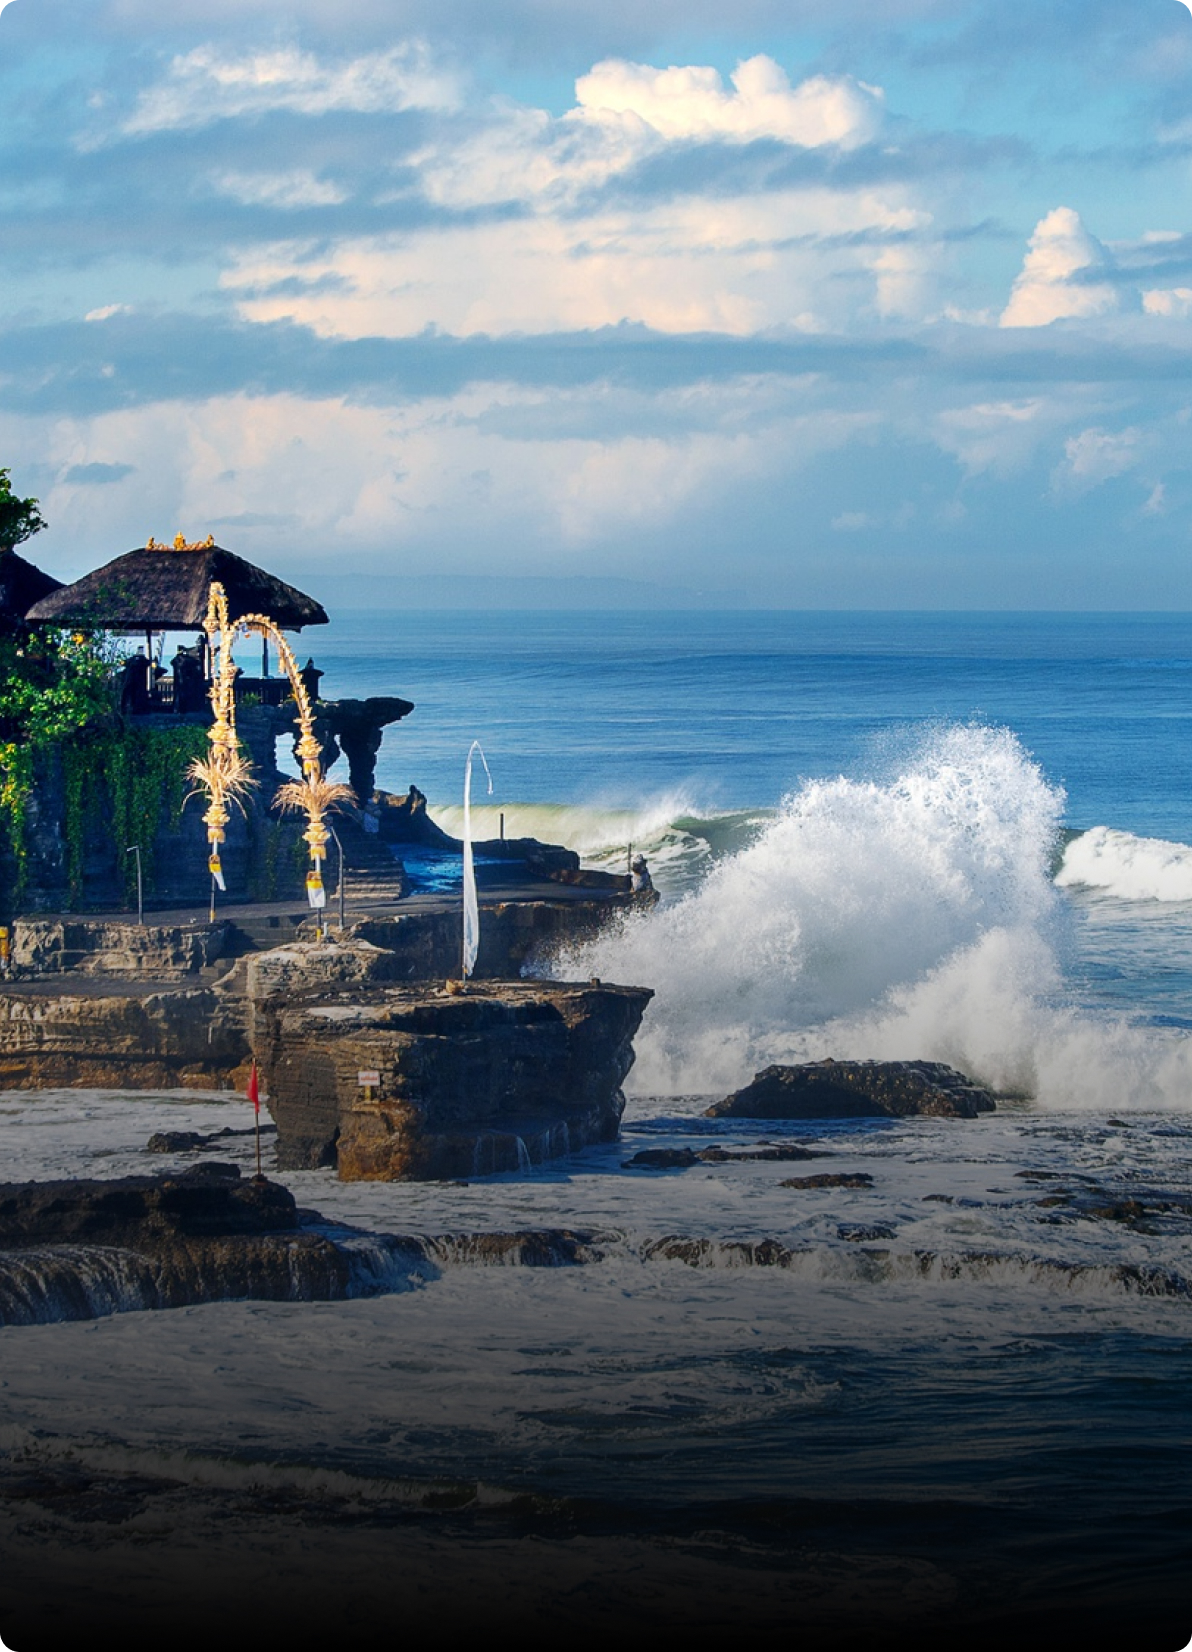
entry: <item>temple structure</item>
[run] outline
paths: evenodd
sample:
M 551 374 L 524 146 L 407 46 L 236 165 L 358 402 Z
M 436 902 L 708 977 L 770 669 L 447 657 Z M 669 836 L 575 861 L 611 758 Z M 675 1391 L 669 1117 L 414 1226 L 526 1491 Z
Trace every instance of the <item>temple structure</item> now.
M 267 616 L 275 635 L 329 622 L 320 602 L 208 538 L 193 543 L 180 534 L 169 544 L 150 541 L 66 586 L 9 551 L 0 556 L 0 622 L 29 633 L 43 627 L 130 638 L 129 652 L 115 663 L 113 697 L 123 735 L 112 728 L 84 733 L 60 753 L 41 753 L 18 868 L 23 905 L 44 908 L 108 905 L 129 882 L 121 857 L 135 846 L 114 839 L 144 835 L 148 826 L 112 795 L 114 781 L 136 768 L 143 752 L 159 755 L 170 728 L 178 731 L 177 775 L 154 828 L 155 848 L 142 843 L 141 865 L 151 865 L 152 894 L 179 903 L 197 899 L 207 873 L 197 841 L 180 857 L 180 839 L 193 836 L 198 810 L 182 811 L 179 782 L 202 755 L 201 734 L 212 726 L 213 650 L 206 630 L 210 591 L 222 589 L 232 628 L 247 616 Z M 228 860 L 229 891 L 238 899 L 270 899 L 290 892 L 298 853 L 273 803 L 288 779 L 275 760 L 278 741 L 292 735 L 300 773 L 293 684 L 285 672 L 271 671 L 269 639 L 262 636 L 259 656 L 250 653 L 256 642 L 241 635 L 237 655 L 260 662 L 259 674 L 246 674 L 237 658 L 234 689 L 236 738 L 251 760 L 254 783 L 231 833 Z M 322 695 L 323 674 L 310 658 L 298 674 L 310 706 L 320 772 L 344 758 L 355 803 L 337 816 L 336 837 L 349 869 L 400 884 L 401 864 L 376 840 L 375 767 L 384 729 L 413 711 L 413 703 L 393 695 L 333 700 Z M 74 746 L 95 748 L 81 775 Z M 70 842 L 83 828 L 71 809 L 86 816 L 87 845 Z M 126 750 L 123 764 L 105 751 L 118 737 Z M 166 637 L 178 638 L 172 657 L 166 659 Z M 88 795 L 89 807 L 77 808 L 80 789 Z

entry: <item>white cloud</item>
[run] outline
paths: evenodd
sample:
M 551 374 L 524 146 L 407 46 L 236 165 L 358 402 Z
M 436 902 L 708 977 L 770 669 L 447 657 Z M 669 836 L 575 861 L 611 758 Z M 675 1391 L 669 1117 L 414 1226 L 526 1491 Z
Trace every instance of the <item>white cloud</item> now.
M 936 421 L 935 436 L 941 448 L 955 457 L 969 476 L 987 473 L 1005 476 L 1028 465 L 1039 445 L 1043 430 L 1057 414 L 1038 398 L 1015 401 L 982 402 L 943 411 Z
M 461 94 L 457 78 L 434 64 L 425 45 L 417 41 L 340 62 L 328 62 L 292 47 L 235 56 L 206 45 L 174 58 L 165 81 L 143 93 L 122 131 L 133 136 L 171 129 L 201 127 L 222 119 L 254 115 L 282 109 L 316 117 L 334 110 L 382 112 L 416 108 L 447 111 L 459 107 Z
M 527 218 L 442 227 L 331 244 L 281 243 L 237 253 L 223 278 L 245 318 L 260 321 L 292 319 L 325 336 L 409 336 L 433 326 L 459 335 L 600 328 L 629 319 L 666 332 L 716 331 L 742 335 L 777 326 L 804 331 L 842 324 L 860 307 L 879 308 L 882 279 L 890 279 L 885 301 L 904 303 L 929 270 L 931 251 L 926 246 L 888 272 L 871 246 L 819 250 L 804 240 L 872 229 L 895 230 L 917 227 L 926 216 L 915 208 L 869 191 L 838 192 L 822 189 L 714 200 L 696 196 L 588 215 L 542 211 Z M 846 270 L 859 281 L 832 280 Z
M 1095 428 L 1086 429 L 1067 439 L 1064 444 L 1065 460 L 1053 475 L 1053 483 L 1058 489 L 1081 492 L 1096 487 L 1133 467 L 1138 462 L 1141 431 L 1132 427 L 1115 433 Z
M 1152 289 L 1144 292 L 1142 296 L 1143 308 L 1146 313 L 1157 316 L 1182 319 L 1192 315 L 1192 288 L 1180 287 L 1169 289 Z
M 793 88 L 784 70 L 770 58 L 758 56 L 740 65 L 732 78 L 736 91 L 727 92 L 716 69 L 700 66 L 659 68 L 617 60 L 601 63 L 576 82 L 576 105 L 556 120 L 542 110 L 499 105 L 480 133 L 457 140 L 451 133 L 412 159 L 429 199 L 455 207 L 511 201 L 562 205 L 629 169 L 646 156 L 676 141 L 697 140 L 733 144 L 767 137 L 804 148 L 834 144 L 848 149 L 875 136 L 882 113 L 882 92 L 852 80 L 815 77 Z
M 1031 238 L 1028 252 L 999 324 L 1004 327 L 1040 327 L 1058 319 L 1094 317 L 1115 309 L 1119 300 L 1113 284 L 1088 280 L 1087 272 L 1106 267 L 1108 261 L 1104 247 L 1086 231 L 1078 214 L 1070 208 L 1058 207 L 1039 221 Z
M 727 91 L 717 70 L 703 66 L 674 66 L 664 69 L 617 59 L 604 60 L 576 82 L 577 106 L 570 118 L 645 125 L 666 139 L 715 139 L 744 142 L 767 137 L 807 148 L 833 144 L 848 148 L 872 140 L 880 125 L 883 97 L 881 90 L 848 77 L 832 79 L 818 75 L 793 88 L 786 73 L 771 57 L 759 55 L 740 63 L 730 78 L 734 91 Z
M 258 205 L 286 209 L 342 204 L 347 198 L 347 193 L 334 184 L 318 178 L 307 169 L 278 174 L 229 171 L 216 175 L 212 182 L 217 191 L 247 205 Z
M 131 313 L 131 306 L 121 303 L 113 303 L 88 311 L 83 318 L 87 322 L 99 322 L 108 319 L 117 314 Z

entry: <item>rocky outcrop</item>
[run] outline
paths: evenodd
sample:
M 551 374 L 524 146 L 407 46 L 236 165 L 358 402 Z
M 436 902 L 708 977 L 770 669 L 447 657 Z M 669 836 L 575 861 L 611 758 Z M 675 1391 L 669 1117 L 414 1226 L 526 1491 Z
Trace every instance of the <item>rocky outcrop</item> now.
M 437 825 L 429 815 L 426 796 L 413 785 L 403 798 L 380 790 L 374 794 L 379 807 L 378 831 L 384 840 L 396 844 L 409 843 L 457 854 L 462 852 L 462 840 L 452 836 Z M 579 873 L 580 858 L 577 852 L 558 845 L 545 844 L 533 838 L 498 838 L 478 841 L 472 845 L 476 854 L 485 858 L 523 863 L 540 876 L 554 876 L 564 872 Z
M 176 1175 L 127 1177 L 113 1180 L 67 1180 L 0 1185 L 0 1249 L 50 1244 L 150 1245 L 163 1237 L 211 1237 L 297 1230 L 298 1218 L 294 1197 L 280 1184 L 242 1180 L 237 1166 L 211 1163 Z
M 41 977 L 66 973 L 138 980 L 167 981 L 196 974 L 221 959 L 228 947 L 228 924 L 167 926 L 96 919 L 27 919 L 19 919 L 12 925 L 12 963 L 23 974 Z
M 233 994 L 202 988 L 139 992 L 120 982 L 121 990 L 98 990 L 98 982 L 93 990 L 66 993 L 15 989 L 0 996 L 0 1089 L 45 1088 L 75 1086 L 131 1089 L 243 1087 L 250 1056 L 247 1001 Z
M 617 890 L 592 895 L 537 899 L 482 900 L 479 952 L 474 973 L 477 979 L 515 978 L 526 966 L 543 967 L 559 952 L 587 941 L 638 905 L 639 897 Z M 459 971 L 461 931 L 459 909 L 454 909 L 364 919 L 351 927 L 351 936 L 381 948 L 397 956 L 396 977 L 411 980 L 442 980 Z
M 279 1164 L 290 1169 L 338 1162 L 341 1178 L 372 1180 L 455 1178 L 511 1170 L 596 1142 L 615 1139 L 625 1101 L 620 1086 L 633 1061 L 632 1041 L 652 992 L 630 987 L 506 981 L 491 988 L 475 983 L 454 993 L 439 985 L 368 988 L 273 998 L 256 1004 L 253 1036 L 272 1115 L 278 1126 Z M 377 1083 L 365 1085 L 360 1074 L 377 1073 Z
M 349 1294 L 351 1259 L 322 1234 L 298 1231 L 298 1212 L 287 1189 L 266 1181 L 241 1182 L 237 1166 L 212 1164 L 174 1176 L 0 1185 L 0 1326 L 86 1318 L 129 1309 L 166 1308 L 219 1300 L 252 1299 L 291 1301 L 337 1299 Z
M 830 1059 L 816 1063 L 771 1066 L 756 1075 L 750 1084 L 709 1108 L 705 1116 L 771 1119 L 812 1119 L 922 1115 L 972 1118 L 995 1109 L 994 1098 L 962 1074 L 945 1064 L 933 1062 L 834 1061 Z

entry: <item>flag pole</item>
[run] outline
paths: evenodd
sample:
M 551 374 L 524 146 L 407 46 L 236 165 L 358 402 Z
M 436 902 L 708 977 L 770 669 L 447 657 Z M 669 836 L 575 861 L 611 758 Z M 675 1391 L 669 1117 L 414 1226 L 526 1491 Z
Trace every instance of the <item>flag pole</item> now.
M 259 1083 L 257 1065 L 255 1058 L 253 1058 L 247 1089 L 247 1095 L 254 1107 L 256 1163 L 256 1183 L 263 1183 L 265 1179 L 262 1169 L 260 1127 L 260 1112 Z

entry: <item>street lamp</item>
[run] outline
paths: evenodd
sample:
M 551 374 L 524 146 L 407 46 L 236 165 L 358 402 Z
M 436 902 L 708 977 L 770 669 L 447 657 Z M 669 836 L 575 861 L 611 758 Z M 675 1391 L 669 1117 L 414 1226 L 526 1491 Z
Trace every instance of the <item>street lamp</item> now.
M 136 854 L 137 901 L 138 923 L 144 926 L 143 903 L 143 887 L 141 849 L 139 845 L 129 847 L 126 851 L 127 854 Z

